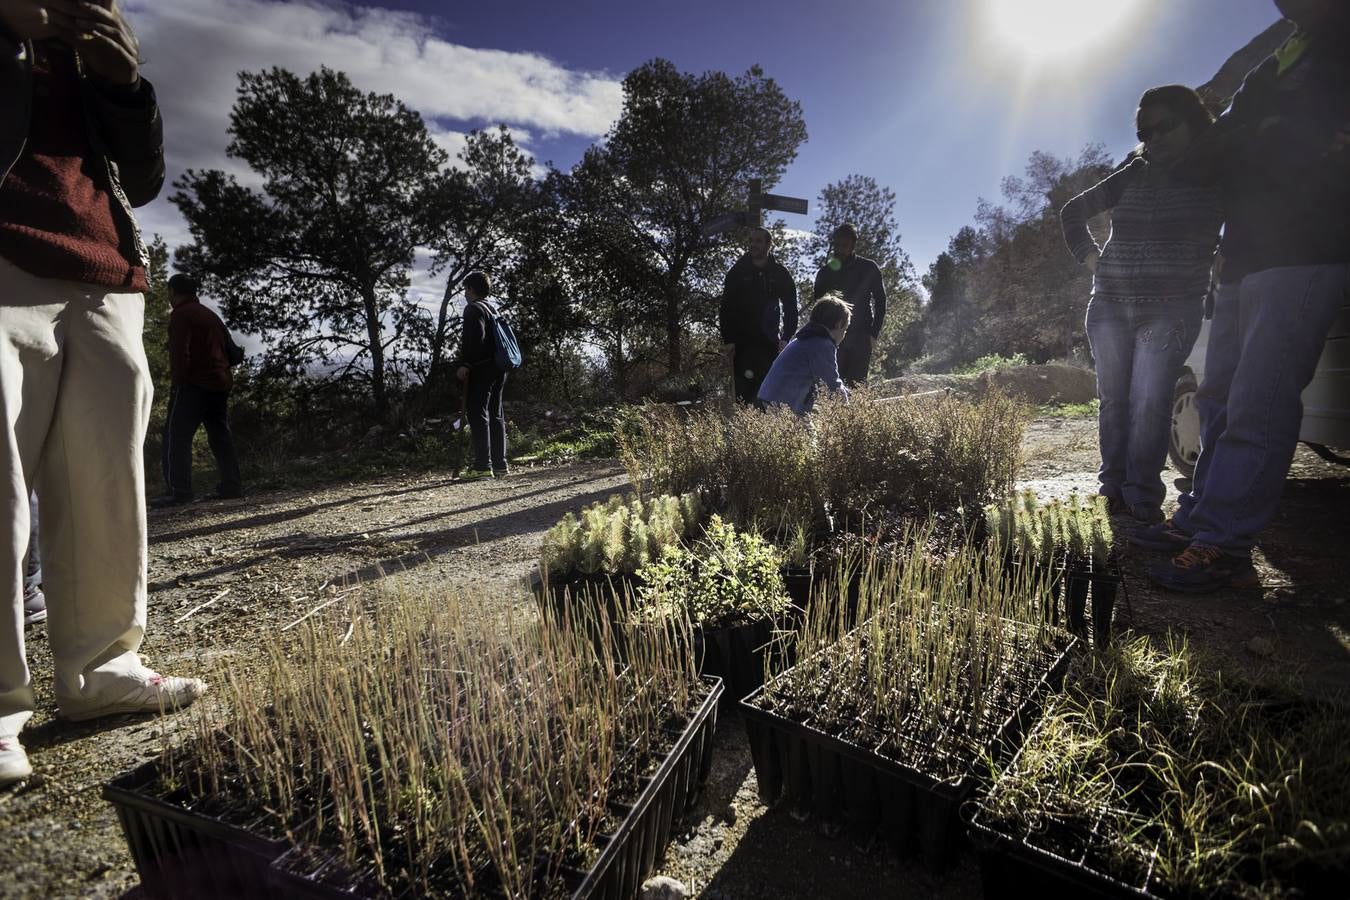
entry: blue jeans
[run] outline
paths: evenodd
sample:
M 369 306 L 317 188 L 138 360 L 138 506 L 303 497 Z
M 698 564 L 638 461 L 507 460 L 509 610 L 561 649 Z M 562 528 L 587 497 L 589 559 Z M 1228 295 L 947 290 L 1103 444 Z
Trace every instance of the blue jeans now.
M 1201 448 L 1190 493 L 1181 495 L 1174 523 L 1198 542 L 1216 546 L 1233 555 L 1247 556 L 1259 533 L 1274 515 L 1297 444 L 1303 409 L 1300 394 L 1312 379 L 1328 332 L 1344 302 L 1350 266 L 1341 264 L 1275 268 L 1258 272 L 1220 290 L 1211 324 L 1204 379 L 1195 398 L 1201 425 Z
M 24 594 L 27 596 L 38 590 L 42 582 L 41 561 L 39 545 L 39 507 L 36 493 L 30 493 L 30 535 L 24 570 Z
M 1197 337 L 1203 312 L 1199 299 L 1192 303 L 1158 302 L 1128 303 L 1094 298 L 1087 309 L 1086 329 L 1096 366 L 1099 401 L 1099 438 L 1102 460 L 1099 472 L 1100 494 L 1122 500 L 1137 517 L 1145 518 L 1159 510 L 1167 492 L 1161 478 L 1170 435 L 1172 403 L 1177 379 Z

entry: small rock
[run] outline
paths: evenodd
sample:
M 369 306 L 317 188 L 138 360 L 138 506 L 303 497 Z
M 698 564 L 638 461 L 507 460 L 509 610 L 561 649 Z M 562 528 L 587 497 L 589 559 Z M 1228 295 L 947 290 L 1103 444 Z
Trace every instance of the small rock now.
M 1259 657 L 1267 658 L 1275 654 L 1275 648 L 1273 642 L 1267 638 L 1261 637 L 1257 637 L 1250 640 L 1247 644 L 1248 651 Z
M 643 883 L 640 894 L 640 900 L 684 900 L 688 895 L 688 889 L 682 882 L 667 876 L 656 876 Z
M 737 821 L 738 817 L 738 813 L 734 803 L 727 805 L 722 815 L 722 820 L 728 824 L 734 825 Z

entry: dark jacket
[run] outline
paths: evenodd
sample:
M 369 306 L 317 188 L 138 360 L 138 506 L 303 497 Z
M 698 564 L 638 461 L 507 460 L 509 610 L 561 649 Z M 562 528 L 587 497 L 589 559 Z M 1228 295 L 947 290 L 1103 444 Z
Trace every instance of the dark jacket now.
M 171 313 L 168 324 L 170 377 L 174 386 L 190 385 L 217 392 L 228 392 L 232 386 L 232 376 L 224 345 L 225 335 L 224 325 L 215 313 L 195 299 L 189 299 L 179 304 Z
M 773 363 L 758 393 L 758 399 L 765 404 L 780 404 L 788 406 L 799 415 L 805 415 L 813 408 L 817 384 L 822 383 L 832 391 L 842 393 L 846 400 L 849 393 L 840 376 L 837 361 L 837 348 L 828 331 L 822 324 L 809 323 L 801 328 Z
M 757 267 L 747 252 L 742 256 L 726 275 L 720 304 L 719 317 L 720 332 L 723 343 L 740 345 L 757 343 L 771 346 L 776 353 L 778 340 L 787 341 L 796 330 L 798 318 L 796 285 L 788 270 L 771 255 L 763 267 Z
M 1311 38 L 1303 52 L 1286 57 L 1283 67 L 1278 53 L 1250 72 L 1228 110 L 1188 151 L 1182 164 L 1190 173 L 1216 175 L 1222 184 L 1226 221 L 1221 250 L 1225 260 L 1221 278 L 1226 284 L 1270 267 L 1350 263 L 1350 148 L 1336 145 L 1337 135 L 1350 124 L 1350 15 L 1343 15 L 1337 25 L 1328 25 Z
M 879 336 L 884 321 L 887 299 L 880 269 L 873 260 L 853 255 L 836 270 L 827 265 L 820 268 L 814 281 L 813 300 L 818 299 L 827 292 L 838 291 L 852 307 L 852 316 L 849 328 L 849 335 L 866 333 L 873 337 Z
M 149 266 L 148 254 L 131 209 L 150 203 L 159 193 L 165 180 L 162 123 L 152 85 L 143 78 L 133 90 L 105 84 L 85 75 L 77 53 L 87 128 L 91 144 L 106 166 L 111 193 L 118 200 L 114 211 L 133 236 L 142 264 Z M 29 43 L 17 41 L 0 27 L 0 181 L 4 178 L 22 153 L 27 139 L 32 105 L 32 62 L 35 50 Z
M 495 349 L 494 337 L 491 331 L 489 310 L 492 316 L 497 314 L 496 307 L 489 301 L 478 301 L 466 305 L 462 320 L 462 333 L 459 358 L 457 365 L 470 368 L 473 378 L 480 375 L 493 376 L 499 373 L 495 364 Z

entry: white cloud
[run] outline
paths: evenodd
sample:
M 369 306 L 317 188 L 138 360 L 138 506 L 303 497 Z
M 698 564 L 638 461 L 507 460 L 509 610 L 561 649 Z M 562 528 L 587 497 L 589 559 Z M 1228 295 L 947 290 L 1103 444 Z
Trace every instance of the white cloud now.
M 254 185 L 258 180 L 242 163 L 226 159 L 228 115 L 235 98 L 239 72 L 281 66 L 304 76 L 324 65 L 345 72 L 359 89 L 392 94 L 424 115 L 434 140 L 453 157 L 463 146 L 467 129 L 505 122 L 527 153 L 536 139 L 562 133 L 599 138 L 618 115 L 622 102 L 620 80 L 606 73 L 574 71 L 540 54 L 465 47 L 437 36 L 435 20 L 418 14 L 305 0 L 131 0 L 125 4 L 145 57 L 144 75 L 155 84 L 163 115 L 170 183 L 188 168 L 220 168 Z M 161 233 L 172 247 L 188 241 L 186 225 L 167 199 L 168 187 L 161 198 L 138 213 L 145 233 Z

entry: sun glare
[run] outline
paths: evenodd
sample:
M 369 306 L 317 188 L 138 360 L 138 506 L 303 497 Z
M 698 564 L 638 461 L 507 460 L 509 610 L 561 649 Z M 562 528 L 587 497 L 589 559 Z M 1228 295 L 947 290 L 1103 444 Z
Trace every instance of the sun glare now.
M 1135 20 L 1147 0 L 983 0 L 986 24 L 996 42 L 1021 56 L 1029 64 L 1053 63 L 1101 47 L 1136 25 Z

